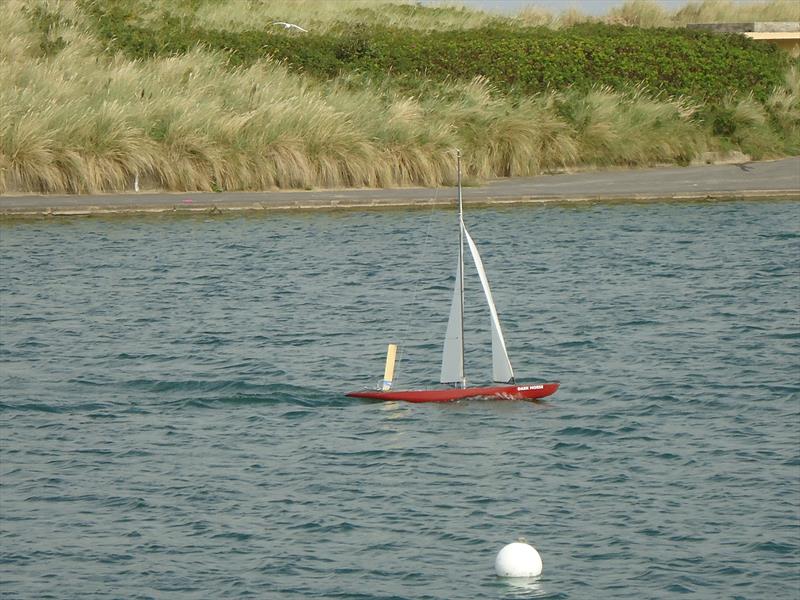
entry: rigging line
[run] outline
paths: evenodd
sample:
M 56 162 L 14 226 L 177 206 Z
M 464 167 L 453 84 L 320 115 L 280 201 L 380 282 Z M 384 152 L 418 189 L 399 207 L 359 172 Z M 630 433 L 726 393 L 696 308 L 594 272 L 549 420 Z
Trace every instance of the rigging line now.
M 404 328 L 398 337 L 398 350 L 396 362 L 394 381 L 396 383 L 401 373 L 401 367 L 405 354 L 406 345 L 405 343 L 410 326 L 411 319 L 405 319 L 405 324 Z M 434 199 L 429 210 L 425 236 L 423 243 L 423 250 L 420 261 L 424 264 L 429 253 L 429 242 L 434 213 L 438 199 L 440 188 L 437 182 Z M 409 303 L 407 302 L 406 315 L 412 310 L 423 284 L 423 280 L 418 278 Z

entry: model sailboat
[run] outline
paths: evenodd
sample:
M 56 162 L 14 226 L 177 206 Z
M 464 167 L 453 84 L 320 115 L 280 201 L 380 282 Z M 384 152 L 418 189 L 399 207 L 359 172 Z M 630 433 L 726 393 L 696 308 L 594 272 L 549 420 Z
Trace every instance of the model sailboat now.
M 396 345 L 389 344 L 384 378 L 380 390 L 369 390 L 347 393 L 350 397 L 366 398 L 390 401 L 427 402 L 446 402 L 469 398 L 526 399 L 539 399 L 555 393 L 559 386 L 559 382 L 522 384 L 516 384 L 499 320 L 483 264 L 475 243 L 464 225 L 461 181 L 460 151 L 457 156 L 458 201 L 459 215 L 459 256 L 456 279 L 443 351 L 440 382 L 450 386 L 439 389 L 392 391 Z M 493 381 L 502 385 L 475 387 L 468 386 L 464 371 L 464 245 L 465 240 L 477 271 L 488 305 L 491 318 Z

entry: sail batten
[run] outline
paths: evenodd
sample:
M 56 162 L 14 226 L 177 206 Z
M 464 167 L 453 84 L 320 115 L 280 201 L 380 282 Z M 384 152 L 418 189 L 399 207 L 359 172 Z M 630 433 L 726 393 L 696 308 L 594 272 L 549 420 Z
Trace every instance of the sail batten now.
M 479 277 L 490 311 L 492 335 L 492 348 L 493 380 L 497 382 L 508 382 L 514 379 L 513 370 L 508 355 L 501 327 L 486 273 L 478 250 L 472 238 L 462 222 L 462 229 L 478 273 Z

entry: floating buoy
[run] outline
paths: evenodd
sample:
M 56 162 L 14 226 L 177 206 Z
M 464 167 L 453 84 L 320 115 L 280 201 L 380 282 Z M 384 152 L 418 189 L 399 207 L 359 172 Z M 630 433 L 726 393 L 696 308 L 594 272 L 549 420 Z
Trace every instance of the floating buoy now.
M 538 551 L 526 542 L 525 538 L 521 538 L 516 542 L 510 543 L 502 548 L 496 557 L 495 566 L 496 574 L 501 577 L 535 577 L 541 574 L 542 570 L 542 561 Z

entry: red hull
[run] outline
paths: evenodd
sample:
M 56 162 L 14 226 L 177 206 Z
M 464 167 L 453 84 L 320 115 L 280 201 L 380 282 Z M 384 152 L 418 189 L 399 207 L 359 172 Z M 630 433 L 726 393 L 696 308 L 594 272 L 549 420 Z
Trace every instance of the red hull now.
M 450 388 L 435 390 L 381 391 L 373 391 L 369 390 L 347 393 L 348 397 L 364 398 L 388 401 L 403 401 L 419 403 L 424 402 L 448 402 L 470 398 L 488 398 L 510 400 L 537 399 L 546 397 L 555 393 L 559 386 L 559 382 L 550 382 L 552 383 L 461 388 Z

